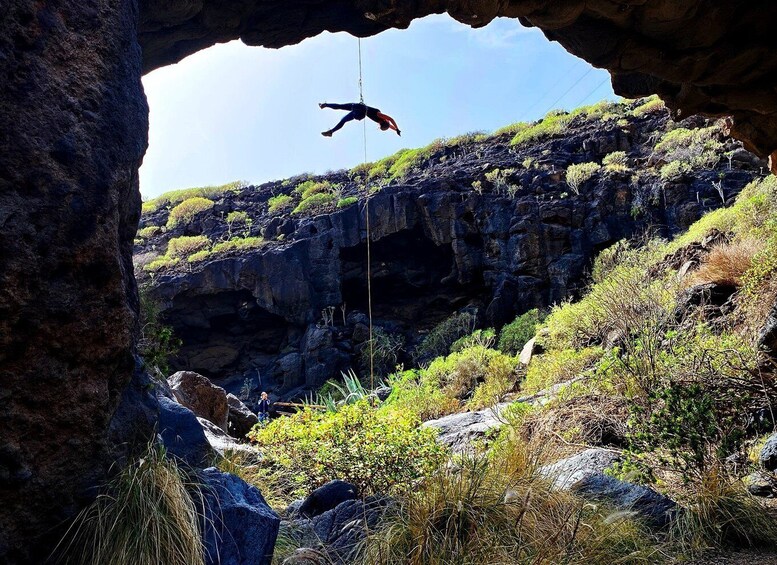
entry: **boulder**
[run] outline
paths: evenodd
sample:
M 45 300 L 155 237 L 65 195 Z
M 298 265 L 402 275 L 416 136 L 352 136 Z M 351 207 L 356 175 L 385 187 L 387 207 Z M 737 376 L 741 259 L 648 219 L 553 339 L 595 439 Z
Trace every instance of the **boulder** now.
M 616 510 L 633 512 L 636 516 L 654 528 L 664 528 L 669 525 L 679 512 L 679 508 L 676 503 L 667 497 L 651 489 L 624 481 L 600 473 L 596 473 L 587 476 L 572 486 L 571 490 L 587 499 L 602 502 Z
M 335 508 L 344 501 L 357 498 L 357 490 L 355 486 L 342 480 L 333 480 L 316 489 L 303 501 L 298 510 L 299 514 L 304 517 L 311 518 Z
M 553 481 L 554 488 L 566 490 L 588 477 L 604 472 L 622 459 L 619 454 L 611 450 L 599 448 L 591 448 L 573 456 L 561 460 L 555 463 L 541 467 L 539 471 L 540 475 Z
M 247 443 L 243 443 L 239 442 L 208 420 L 201 418 L 197 418 L 205 434 L 206 439 L 214 451 L 223 457 L 231 453 L 238 454 L 244 458 L 244 462 L 258 462 L 261 457 L 260 452 Z
M 190 371 L 180 371 L 173 374 L 168 380 L 172 393 L 180 404 L 193 411 L 197 416 L 207 419 L 226 432 L 228 431 L 228 419 L 229 409 L 227 401 L 227 395 L 224 389 L 211 383 L 209 379 L 197 373 Z
M 453 451 L 459 453 L 471 450 L 474 442 L 483 439 L 489 430 L 500 426 L 504 423 L 500 418 L 500 414 L 511 403 L 501 403 L 489 408 L 473 412 L 451 414 L 437 419 L 424 422 L 422 426 L 435 428 L 439 430 L 438 441 L 447 446 Z
M 773 471 L 777 470 L 777 432 L 768 437 L 759 454 L 759 459 L 762 466 L 769 471 Z
M 283 562 L 288 564 L 329 563 L 353 563 L 355 550 L 370 530 L 375 529 L 384 513 L 391 503 L 391 499 L 374 495 L 364 500 L 346 500 L 335 507 L 309 519 L 299 519 L 282 522 L 281 531 L 284 537 L 303 547 Z
M 231 394 L 227 394 L 228 412 L 228 420 L 229 432 L 233 437 L 242 438 L 249 432 L 254 425 L 258 423 L 258 416 L 250 410 L 237 396 Z
M 524 346 L 521 351 L 519 356 L 519 360 L 521 364 L 525 365 L 529 364 L 535 351 L 536 337 L 532 337 Z
M 750 493 L 755 496 L 770 498 L 773 498 L 777 492 L 777 479 L 772 474 L 761 471 L 757 471 L 743 478 L 743 482 Z
M 160 408 L 158 424 L 158 432 L 166 449 L 167 453 L 183 461 L 191 467 L 202 467 L 209 464 L 215 454 L 208 441 L 206 435 L 195 414 L 189 409 L 166 397 L 159 397 L 159 404 Z
M 276 539 L 280 524 L 280 518 L 266 503 L 259 490 L 245 482 L 237 476 L 221 472 L 213 466 L 202 471 L 199 476 L 204 486 L 203 491 L 206 521 L 203 535 L 206 554 L 206 564 L 211 565 L 267 565 L 271 563 Z

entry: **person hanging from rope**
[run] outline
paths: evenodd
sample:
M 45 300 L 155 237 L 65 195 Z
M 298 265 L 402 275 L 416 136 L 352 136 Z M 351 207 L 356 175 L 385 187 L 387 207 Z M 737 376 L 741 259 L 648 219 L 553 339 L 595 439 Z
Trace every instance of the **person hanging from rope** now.
M 401 132 L 398 127 L 394 119 L 387 115 L 382 113 L 379 109 L 368 106 L 361 102 L 359 103 L 340 104 L 330 103 L 319 103 L 320 108 L 328 108 L 350 112 L 344 116 L 336 126 L 329 130 L 322 132 L 322 136 L 331 137 L 335 131 L 337 131 L 342 128 L 345 123 L 352 120 L 360 121 L 367 117 L 376 122 L 381 130 L 385 131 L 389 129 L 395 130 L 397 134 L 401 136 Z

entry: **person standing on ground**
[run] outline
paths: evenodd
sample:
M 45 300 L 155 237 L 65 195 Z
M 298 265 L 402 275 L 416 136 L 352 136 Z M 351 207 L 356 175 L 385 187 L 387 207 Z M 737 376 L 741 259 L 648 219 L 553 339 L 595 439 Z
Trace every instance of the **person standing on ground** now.
M 263 391 L 261 394 L 259 405 L 259 411 L 258 413 L 259 421 L 264 424 L 269 420 L 269 408 L 270 404 L 267 393 Z

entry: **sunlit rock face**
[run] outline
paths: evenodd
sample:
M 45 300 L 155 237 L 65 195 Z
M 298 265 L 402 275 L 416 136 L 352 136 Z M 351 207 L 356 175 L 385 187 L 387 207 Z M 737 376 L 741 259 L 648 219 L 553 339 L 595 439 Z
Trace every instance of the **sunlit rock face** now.
M 144 67 L 146 71 L 177 61 L 189 54 L 213 44 L 239 38 L 247 44 L 278 48 L 327 31 L 344 31 L 365 37 L 390 28 L 406 28 L 413 19 L 447 11 L 453 18 L 472 26 L 484 26 L 496 17 L 518 18 L 523 25 L 540 27 L 548 38 L 559 42 L 570 52 L 611 73 L 615 92 L 628 98 L 658 93 L 681 118 L 698 112 L 711 116 L 732 115 L 731 134 L 763 158 L 777 150 L 777 61 L 772 28 L 777 12 L 777 2 L 733 0 L 722 2 L 716 0 L 658 1 L 567 0 L 559 3 L 540 0 L 422 0 L 411 2 L 395 0 L 308 1 L 192 0 L 169 2 L 141 1 L 140 41 L 144 51 Z

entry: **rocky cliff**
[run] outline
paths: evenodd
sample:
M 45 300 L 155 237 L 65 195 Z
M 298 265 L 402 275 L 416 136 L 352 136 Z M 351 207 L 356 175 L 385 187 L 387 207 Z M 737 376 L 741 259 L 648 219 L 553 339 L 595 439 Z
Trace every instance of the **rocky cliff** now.
M 687 227 L 705 211 L 723 205 L 765 166 L 732 141 L 725 142 L 713 122 L 691 120 L 675 131 L 712 135 L 708 165 L 671 178 L 661 140 L 671 136 L 665 108 L 640 101 L 627 104 L 600 104 L 565 115 L 550 115 L 543 123 L 564 119 L 564 130 L 525 143 L 522 125 L 491 136 L 473 134 L 393 156 L 384 161 L 317 177 L 302 177 L 256 186 L 233 187 L 213 196 L 211 206 L 172 226 L 170 219 L 189 201 L 183 193 L 148 204 L 155 209 L 143 216 L 135 251 L 139 277 L 162 306 L 163 316 L 183 343 L 173 367 L 201 372 L 236 393 L 246 381 L 276 392 L 313 388 L 351 368 L 364 371 L 359 355 L 364 346 L 367 305 L 366 214 L 369 209 L 374 324 L 398 343 L 396 362 L 412 363 L 411 352 L 430 328 L 461 309 L 476 313 L 478 325 L 499 327 L 530 308 L 547 306 L 573 296 L 586 285 L 586 272 L 596 251 L 651 228 L 669 236 Z M 255 241 L 253 248 L 228 250 L 228 241 Z M 303 202 L 326 196 L 314 211 L 306 211 Z M 188 241 L 198 246 L 175 257 L 178 246 Z M 573 173 L 590 166 L 589 178 L 578 182 Z M 364 187 L 371 193 L 367 208 Z

